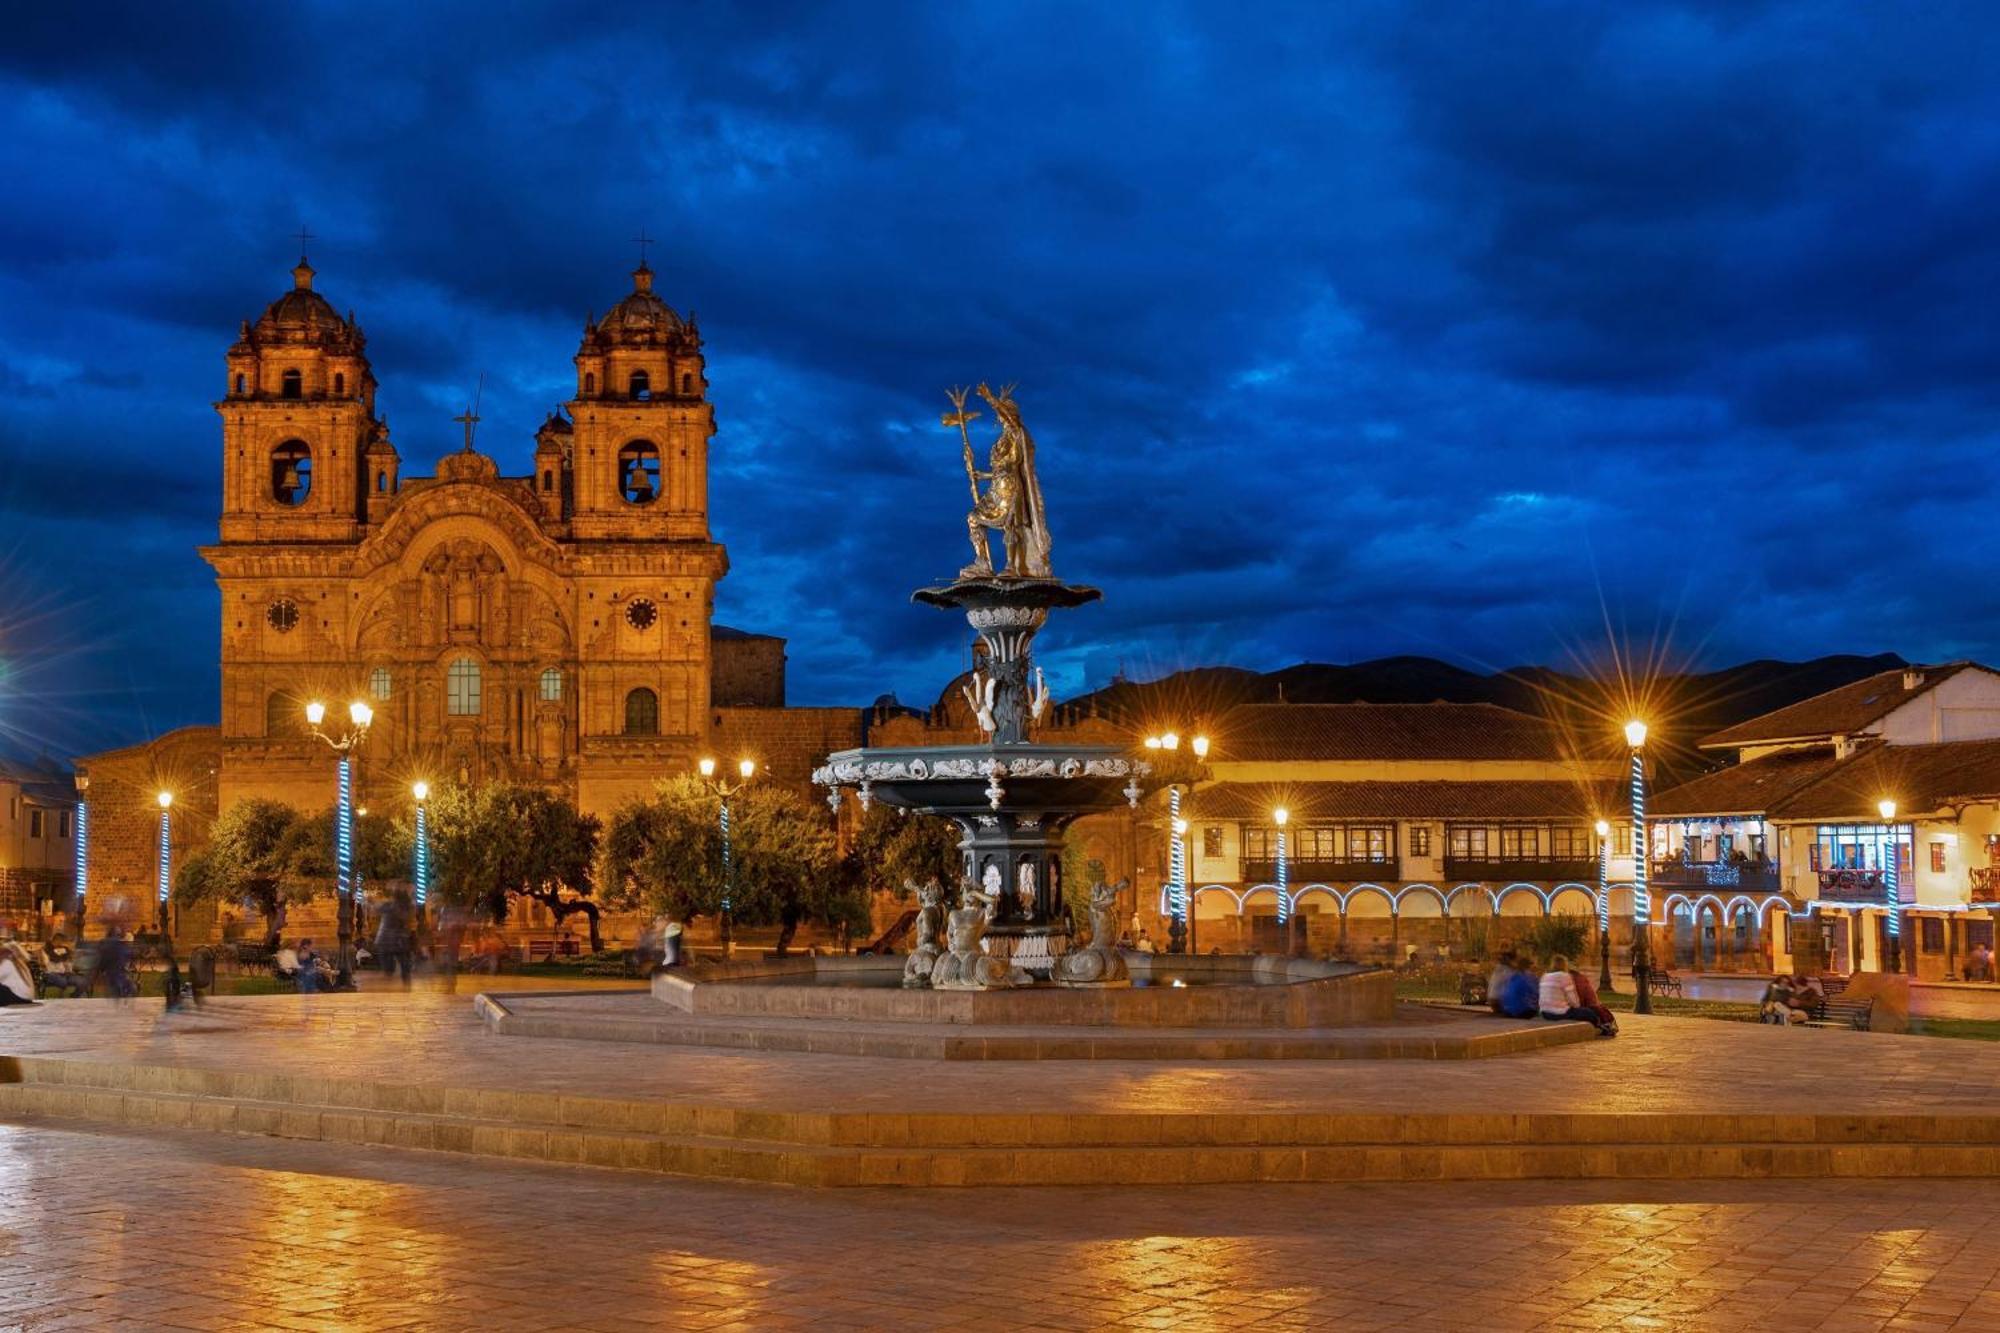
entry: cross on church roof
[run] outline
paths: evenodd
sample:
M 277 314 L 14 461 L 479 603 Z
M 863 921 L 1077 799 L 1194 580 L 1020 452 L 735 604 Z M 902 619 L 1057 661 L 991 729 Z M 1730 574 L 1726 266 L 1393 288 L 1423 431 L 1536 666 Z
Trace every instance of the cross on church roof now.
M 656 242 L 647 235 L 644 226 L 633 240 L 640 248 L 640 265 L 645 266 L 647 258 L 647 247 Z
M 306 250 L 308 242 L 316 237 L 302 224 L 297 236 L 299 240 L 302 256 Z
M 463 425 L 465 437 L 463 446 L 464 452 L 470 453 L 474 451 L 473 439 L 475 426 L 481 419 L 477 412 L 479 400 L 483 395 L 483 383 L 484 375 L 482 371 L 475 394 L 475 402 L 462 414 L 451 419 Z

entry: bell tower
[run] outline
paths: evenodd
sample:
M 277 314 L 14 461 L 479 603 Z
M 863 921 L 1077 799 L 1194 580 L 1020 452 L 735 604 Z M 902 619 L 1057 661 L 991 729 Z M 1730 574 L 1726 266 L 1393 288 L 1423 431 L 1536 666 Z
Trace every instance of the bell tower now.
M 574 431 L 572 449 L 574 533 L 584 539 L 707 540 L 707 444 L 714 432 L 699 333 L 692 318 L 684 320 L 653 291 L 653 272 L 643 261 L 633 274 L 634 288 L 599 321 L 588 322 L 577 357 L 577 396 L 567 407 Z
M 221 538 L 224 543 L 354 541 L 367 518 L 371 478 L 395 476 L 393 451 L 383 454 L 387 436 L 374 417 L 375 381 L 365 353 L 365 337 L 351 314 L 344 319 L 313 287 L 315 272 L 303 256 L 292 272 L 294 286 L 271 304 L 255 322 L 245 320 L 227 356 L 226 396 L 214 405 L 223 419 L 224 453 Z

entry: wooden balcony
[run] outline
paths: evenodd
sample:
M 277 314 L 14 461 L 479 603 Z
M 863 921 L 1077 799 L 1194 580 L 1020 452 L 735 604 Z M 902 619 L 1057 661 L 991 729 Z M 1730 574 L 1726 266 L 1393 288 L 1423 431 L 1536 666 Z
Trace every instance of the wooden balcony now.
M 1889 901 L 1886 880 L 1880 871 L 1853 869 L 1831 869 L 1818 872 L 1820 899 L 1837 902 L 1887 906 Z
M 1970 869 L 1970 903 L 2000 904 L 2000 867 L 1979 867 Z
M 1454 881 L 1548 882 L 1571 881 L 1595 885 L 1597 873 L 1596 859 L 1571 860 L 1517 859 L 1487 860 L 1457 859 L 1447 856 L 1444 862 L 1445 878 Z
M 1649 880 L 1656 886 L 1713 889 L 1731 888 L 1749 892 L 1777 892 L 1782 888 L 1778 869 L 1775 865 L 1734 862 L 1684 862 L 1675 860 L 1656 864 L 1649 870 Z
M 1305 861 L 1287 857 L 1288 883 L 1293 886 L 1317 882 L 1380 882 L 1397 879 L 1401 871 L 1396 860 L 1368 861 Z M 1240 861 L 1240 872 L 1245 883 L 1275 883 L 1277 876 L 1276 859 L 1246 859 Z

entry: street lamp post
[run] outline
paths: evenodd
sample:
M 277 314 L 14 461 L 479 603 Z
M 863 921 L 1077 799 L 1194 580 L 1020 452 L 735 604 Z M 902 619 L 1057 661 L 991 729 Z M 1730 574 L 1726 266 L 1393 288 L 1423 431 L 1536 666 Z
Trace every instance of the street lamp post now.
M 1187 787 L 1186 803 L 1190 813 L 1203 762 L 1210 748 L 1209 738 L 1198 733 L 1189 743 L 1193 761 L 1184 773 L 1177 771 L 1181 738 L 1176 731 L 1145 737 L 1145 747 L 1173 757 L 1165 767 L 1168 781 L 1170 827 L 1172 836 L 1169 863 L 1168 898 L 1170 915 L 1168 952 L 1173 953 L 1193 952 L 1195 948 L 1194 921 L 1189 897 L 1186 837 L 1191 822 L 1183 813 L 1182 785 Z
M 1885 798 L 1877 802 L 1877 808 L 1887 831 L 1887 840 L 1883 858 L 1885 897 L 1888 909 L 1886 926 L 1887 944 L 1884 972 L 1891 973 L 1901 972 L 1900 925 L 1900 852 L 1897 827 L 1894 822 L 1898 805 L 1893 799 Z
M 413 887 L 416 906 L 421 910 L 426 907 L 430 875 L 430 859 L 427 836 L 427 819 L 426 806 L 429 789 L 428 782 L 418 780 L 411 785 L 415 804 L 415 830 L 413 846 Z
M 1296 937 L 1299 928 L 1289 899 L 1286 829 L 1290 813 L 1284 806 L 1273 810 L 1273 820 L 1276 827 L 1276 883 L 1278 898 L 1278 918 L 1287 953 L 1295 955 L 1303 952 Z
M 706 786 L 719 798 L 723 889 L 718 918 L 720 941 L 725 956 L 733 952 L 732 924 L 733 870 L 730 799 L 754 778 L 756 762 L 746 757 L 739 761 L 738 768 L 741 780 L 733 784 L 716 777 L 716 761 L 704 756 L 698 763 L 699 773 Z
M 1634 1013 L 1649 1015 L 1652 1011 L 1650 985 L 1650 903 L 1647 882 L 1649 854 L 1648 835 L 1645 820 L 1645 778 L 1643 748 L 1648 728 L 1644 721 L 1632 720 L 1623 728 L 1630 752 L 1630 789 L 1633 832 L 1633 890 L 1634 937 L 1632 947 L 1632 965 L 1635 981 Z
M 171 880 L 171 866 L 170 811 L 174 796 L 170 791 L 160 790 L 156 798 L 159 808 L 157 905 L 156 910 L 159 928 L 163 936 L 169 932 L 169 903 Z
M 1600 935 L 1600 968 L 1599 991 L 1608 994 L 1612 989 L 1612 974 L 1610 964 L 1610 906 L 1608 880 L 1609 843 L 1612 827 L 1608 821 L 1600 819 L 1594 824 L 1599 843 L 1597 913 Z
M 325 704 L 315 699 L 306 705 L 306 717 L 313 736 L 327 744 L 338 756 L 337 800 L 335 830 L 336 887 L 340 898 L 338 933 L 339 954 L 335 988 L 353 989 L 352 946 L 355 912 L 353 862 L 353 838 L 352 761 L 372 722 L 372 708 L 360 699 L 348 705 L 349 726 L 336 737 L 321 729 L 327 713 Z

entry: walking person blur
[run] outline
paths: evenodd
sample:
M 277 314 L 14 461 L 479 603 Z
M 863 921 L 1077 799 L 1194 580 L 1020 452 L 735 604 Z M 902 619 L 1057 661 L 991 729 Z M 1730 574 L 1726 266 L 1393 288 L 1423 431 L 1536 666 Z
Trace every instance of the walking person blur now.
M 1486 981 L 1485 994 L 1488 1006 L 1495 1014 L 1504 1015 L 1503 996 L 1509 982 L 1516 971 L 1515 957 L 1511 950 L 1503 950 L 1498 955 Z
M 136 994 L 137 988 L 132 975 L 132 950 L 122 928 L 114 921 L 106 921 L 103 935 L 97 943 L 95 963 L 85 990 L 86 994 L 94 993 L 100 979 L 106 984 L 106 993 L 115 999 L 128 999 Z
M 377 913 L 378 924 L 375 939 L 375 952 L 384 975 L 393 976 L 400 970 L 402 985 L 407 989 L 411 983 L 413 939 L 411 925 L 412 903 L 407 891 L 398 889 L 393 896 L 383 902 Z

